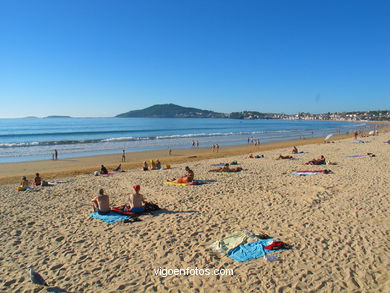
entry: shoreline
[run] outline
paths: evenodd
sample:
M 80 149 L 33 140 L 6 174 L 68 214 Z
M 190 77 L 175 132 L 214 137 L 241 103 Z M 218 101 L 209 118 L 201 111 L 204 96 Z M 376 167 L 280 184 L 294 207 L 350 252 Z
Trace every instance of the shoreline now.
M 321 137 L 308 138 L 268 142 L 255 146 L 251 144 L 226 146 L 222 146 L 219 152 L 212 152 L 210 147 L 172 149 L 172 153 L 171 157 L 166 150 L 131 152 L 126 153 L 126 162 L 121 162 L 121 153 L 115 154 L 90 156 L 55 160 L 48 160 L 6 163 L 0 163 L 0 184 L 5 184 L 18 183 L 21 176 L 25 176 L 30 180 L 34 177 L 37 172 L 46 180 L 60 179 L 85 174 L 91 174 L 95 171 L 100 170 L 100 165 L 105 165 L 110 171 L 121 163 L 124 170 L 141 169 L 143 161 L 146 161 L 159 159 L 164 167 L 165 163 L 171 165 L 181 163 L 198 161 L 215 158 L 223 158 L 238 155 L 243 155 L 251 153 L 260 153 L 263 151 L 279 149 L 295 146 L 299 146 L 311 144 L 323 144 L 325 138 Z M 331 141 L 335 141 L 352 137 L 351 134 L 334 135 Z M 381 132 L 390 132 L 390 127 L 381 128 Z

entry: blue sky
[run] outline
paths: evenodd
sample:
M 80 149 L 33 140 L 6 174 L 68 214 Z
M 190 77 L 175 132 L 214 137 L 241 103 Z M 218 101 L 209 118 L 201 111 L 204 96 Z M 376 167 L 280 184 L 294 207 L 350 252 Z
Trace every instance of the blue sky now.
M 249 110 L 291 113 L 302 111 L 315 113 L 356 110 L 390 109 L 390 1 L 290 1 L 266 0 L 246 1 L 214 0 L 178 1 L 162 0 L 64 1 L 32 1 L 2 0 L 0 4 L 0 117 L 11 117 L 59 115 L 84 116 L 112 116 L 126 111 L 144 108 L 154 104 L 171 103 L 223 112 Z

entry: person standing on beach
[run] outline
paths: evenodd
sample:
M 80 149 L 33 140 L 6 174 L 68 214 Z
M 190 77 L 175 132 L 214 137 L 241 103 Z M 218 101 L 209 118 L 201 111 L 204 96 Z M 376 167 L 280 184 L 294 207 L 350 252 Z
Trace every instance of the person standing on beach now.
M 126 157 L 125 150 L 123 150 L 122 155 L 122 162 L 125 162 L 126 161 Z
M 56 148 L 54 151 L 54 157 L 56 161 L 58 158 L 58 152 Z
M 219 144 L 216 144 L 216 152 L 219 152 Z
M 172 154 L 172 149 L 170 147 L 168 151 L 169 155 L 170 157 Z

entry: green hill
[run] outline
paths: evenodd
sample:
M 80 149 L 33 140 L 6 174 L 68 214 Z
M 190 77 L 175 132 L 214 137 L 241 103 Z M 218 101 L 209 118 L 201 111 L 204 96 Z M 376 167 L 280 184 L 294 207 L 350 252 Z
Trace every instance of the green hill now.
M 176 118 L 217 118 L 226 117 L 226 115 L 222 113 L 219 113 L 207 110 L 203 110 L 195 108 L 185 107 L 173 104 L 159 104 L 141 110 L 137 110 L 131 111 L 117 115 L 116 117 L 123 118 Z

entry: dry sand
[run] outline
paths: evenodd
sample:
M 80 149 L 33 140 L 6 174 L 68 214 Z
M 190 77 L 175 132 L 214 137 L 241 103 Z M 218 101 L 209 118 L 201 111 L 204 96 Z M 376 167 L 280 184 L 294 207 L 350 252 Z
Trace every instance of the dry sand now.
M 68 178 L 68 183 L 44 188 L 37 192 L 16 192 L 16 184 L 0 185 L 1 220 L 0 288 L 5 292 L 40 292 L 40 287 L 29 283 L 27 267 L 32 263 L 52 287 L 48 292 L 98 292 L 219 292 L 292 292 L 300 290 L 307 292 L 390 292 L 389 270 L 390 238 L 389 212 L 390 146 L 382 142 L 389 139 L 387 134 L 375 137 L 364 138 L 365 144 L 353 144 L 350 138 L 327 144 L 313 144 L 300 147 L 306 154 L 295 155 L 299 160 L 274 160 L 278 155 L 290 153 L 291 148 L 261 151 L 266 157 L 261 159 L 244 159 L 242 155 L 221 159 L 208 159 L 189 163 L 198 179 L 216 180 L 210 184 L 183 187 L 163 185 L 164 179 L 182 174 L 185 164 L 177 164 L 170 170 L 143 172 L 137 169 L 109 177 L 81 175 Z M 210 249 L 210 244 L 231 232 L 242 229 L 257 233 L 265 233 L 292 245 L 294 249 L 276 253 L 281 261 L 267 262 L 262 258 L 238 264 L 228 257 L 222 257 Z M 164 210 L 154 215 L 141 216 L 142 222 L 108 224 L 89 218 L 90 200 L 100 188 L 105 188 L 114 206 L 125 203 L 134 184 L 140 184 L 147 200 L 158 203 Z M 154 270 L 159 268 L 225 269 L 234 270 L 233 276 L 156 276 Z M 324 166 L 335 173 L 327 175 L 303 176 L 290 175 L 291 171 L 324 169 L 322 166 L 305 166 L 305 162 L 322 154 L 337 165 Z M 236 160 L 248 171 L 234 174 L 208 173 L 212 163 Z M 376 153 L 374 158 L 346 158 L 347 155 L 363 154 L 368 152 Z

